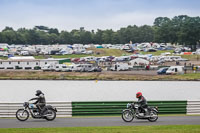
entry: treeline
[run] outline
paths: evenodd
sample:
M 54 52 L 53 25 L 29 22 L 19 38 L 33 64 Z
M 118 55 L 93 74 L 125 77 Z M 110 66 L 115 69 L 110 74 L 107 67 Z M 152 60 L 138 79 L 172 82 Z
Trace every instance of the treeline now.
M 91 30 L 93 31 L 86 31 L 83 26 L 78 30 L 72 30 L 71 32 L 65 31 L 60 32 L 55 28 L 49 28 L 45 26 L 36 26 L 32 29 L 21 28 L 16 31 L 10 27 L 6 27 L 0 34 L 0 43 L 17 44 L 44 44 L 42 45 L 51 44 L 57 44 L 55 43 L 64 44 L 73 44 L 75 43 L 88 44 L 92 43 L 97 44 L 111 43 L 112 44 L 121 44 L 128 43 L 131 41 L 134 43 L 149 42 L 153 42 L 172 43 L 190 46 L 196 47 L 194 46 L 200 43 L 200 17 L 190 17 L 186 15 L 175 16 L 175 17 L 171 19 L 166 17 L 159 17 L 155 19 L 153 26 L 145 25 L 141 26 L 131 25 L 125 28 L 121 28 L 121 29 L 117 31 L 113 31 L 112 29 L 102 30 L 98 29 L 97 31 Z

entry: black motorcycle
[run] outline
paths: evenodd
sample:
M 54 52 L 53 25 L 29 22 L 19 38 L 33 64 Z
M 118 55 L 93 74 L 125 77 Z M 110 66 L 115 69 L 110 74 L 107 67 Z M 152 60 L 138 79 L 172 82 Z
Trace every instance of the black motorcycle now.
M 158 111 L 157 107 L 148 107 L 149 114 L 150 115 L 146 116 L 144 111 L 140 108 L 137 102 L 133 103 L 128 103 L 127 105 L 127 109 L 123 110 L 122 115 L 122 119 L 126 122 L 131 122 L 134 118 L 139 119 L 146 119 L 150 121 L 150 122 L 154 122 L 157 121 L 158 117 Z
M 20 121 L 26 121 L 29 117 L 30 113 L 32 117 L 32 118 L 37 119 L 45 119 L 49 121 L 53 121 L 56 117 L 56 115 L 57 109 L 53 107 L 50 105 L 48 105 L 44 107 L 44 111 L 43 115 L 40 114 L 40 110 L 37 108 L 35 104 L 32 104 L 28 102 L 26 102 L 23 104 L 24 108 L 22 109 L 18 109 L 16 113 L 16 118 Z

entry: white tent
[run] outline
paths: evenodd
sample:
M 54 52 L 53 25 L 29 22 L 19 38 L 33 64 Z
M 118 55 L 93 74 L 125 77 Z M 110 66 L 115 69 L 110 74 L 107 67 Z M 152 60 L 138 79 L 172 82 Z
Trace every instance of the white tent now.
M 138 58 L 134 59 L 130 61 L 129 60 L 129 64 L 132 66 L 135 66 L 148 65 L 149 63 L 150 62 L 146 60 L 141 58 Z

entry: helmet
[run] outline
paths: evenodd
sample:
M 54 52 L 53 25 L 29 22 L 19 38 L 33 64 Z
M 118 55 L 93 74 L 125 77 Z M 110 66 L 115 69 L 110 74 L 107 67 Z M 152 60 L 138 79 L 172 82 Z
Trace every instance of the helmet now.
M 37 90 L 35 95 L 38 96 L 43 93 L 42 92 L 41 90 Z
M 142 93 L 141 92 L 137 92 L 136 94 L 136 98 L 138 98 L 142 96 Z

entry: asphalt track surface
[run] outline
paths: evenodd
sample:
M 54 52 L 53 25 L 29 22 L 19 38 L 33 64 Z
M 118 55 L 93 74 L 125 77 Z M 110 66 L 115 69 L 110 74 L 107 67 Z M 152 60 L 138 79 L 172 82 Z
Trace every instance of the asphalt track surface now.
M 113 126 L 142 126 L 161 125 L 200 125 L 200 116 L 160 116 L 157 122 L 150 122 L 147 120 L 141 120 L 135 119 L 131 122 L 128 123 L 123 121 L 121 118 L 122 117 L 82 117 L 62 118 L 57 118 L 53 121 L 47 121 L 43 119 L 28 119 L 27 121 L 23 122 L 18 121 L 18 120 L 13 118 L 5 119 L 6 118 L 0 119 L 0 128 L 31 128 L 54 127 L 94 127 Z

